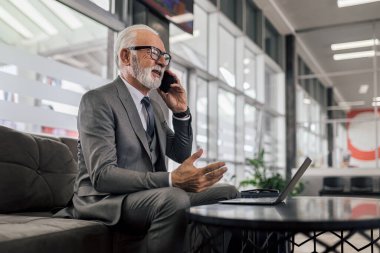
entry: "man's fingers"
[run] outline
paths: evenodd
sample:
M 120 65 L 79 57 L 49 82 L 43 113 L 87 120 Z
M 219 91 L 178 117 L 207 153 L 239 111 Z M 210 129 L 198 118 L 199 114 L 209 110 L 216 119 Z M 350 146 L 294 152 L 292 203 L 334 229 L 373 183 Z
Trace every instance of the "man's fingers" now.
M 223 177 L 223 174 L 217 177 L 212 179 L 213 180 L 206 180 L 203 185 L 196 190 L 196 192 L 201 192 L 206 190 L 212 186 L 216 183 L 220 181 Z
M 186 163 L 193 164 L 196 160 L 200 158 L 203 153 L 203 149 L 200 149 L 194 153 L 188 158 L 183 162 Z
M 213 180 L 215 178 L 219 178 L 217 177 L 223 176 L 223 175 L 227 170 L 227 168 L 225 167 L 221 167 L 223 168 L 217 169 L 204 175 L 208 180 Z
M 180 91 L 184 91 L 183 87 L 179 84 L 177 83 L 172 83 L 170 87 L 171 89 L 176 91 L 176 92 Z
M 225 162 L 217 162 L 209 164 L 208 165 L 202 168 L 201 167 L 202 173 L 202 174 L 206 174 L 211 172 L 224 166 L 225 166 Z

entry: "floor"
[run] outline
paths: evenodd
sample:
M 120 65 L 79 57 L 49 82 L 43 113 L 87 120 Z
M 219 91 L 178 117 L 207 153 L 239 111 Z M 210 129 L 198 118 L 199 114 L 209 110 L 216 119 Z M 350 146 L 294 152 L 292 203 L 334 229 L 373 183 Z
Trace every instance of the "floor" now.
M 363 249 L 364 246 L 368 244 L 368 240 L 363 236 L 359 234 L 355 234 L 348 240 L 352 245 L 345 243 L 343 247 L 343 252 L 346 253 L 360 252 L 361 253 L 380 253 L 379 246 L 374 246 L 372 252 L 370 247 Z M 339 239 L 337 235 L 341 235 L 339 233 L 336 235 L 332 233 L 326 233 L 317 237 L 317 238 L 330 245 L 339 242 Z M 314 247 L 313 242 L 308 242 L 299 247 L 295 247 L 294 253 L 314 253 Z M 294 241 L 298 244 L 301 244 L 308 237 L 301 235 L 297 235 Z M 324 252 L 324 247 L 318 243 L 316 246 L 316 252 Z M 373 233 L 373 237 L 375 238 L 379 237 L 379 230 L 375 230 Z M 371 236 L 371 231 L 366 231 L 367 236 Z M 342 252 L 340 246 L 337 252 Z

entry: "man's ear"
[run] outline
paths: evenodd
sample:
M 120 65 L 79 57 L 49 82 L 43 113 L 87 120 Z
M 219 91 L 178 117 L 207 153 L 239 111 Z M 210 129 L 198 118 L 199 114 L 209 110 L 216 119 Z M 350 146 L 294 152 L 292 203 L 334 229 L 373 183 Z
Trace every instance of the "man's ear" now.
M 125 65 L 129 66 L 131 61 L 131 54 L 130 50 L 126 49 L 122 49 L 120 53 L 120 58 L 122 63 Z

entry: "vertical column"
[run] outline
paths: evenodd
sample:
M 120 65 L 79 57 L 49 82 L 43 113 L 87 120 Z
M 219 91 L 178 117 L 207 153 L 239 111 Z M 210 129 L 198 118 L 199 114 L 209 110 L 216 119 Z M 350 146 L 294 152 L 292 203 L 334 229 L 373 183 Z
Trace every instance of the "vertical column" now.
M 285 109 L 286 115 L 286 175 L 287 181 L 291 176 L 291 169 L 296 167 L 296 153 L 297 149 L 296 140 L 296 96 L 297 70 L 296 40 L 294 35 L 287 35 L 285 38 L 285 80 L 286 78 L 285 87 L 285 92 L 286 96 L 285 99 L 286 111 Z
M 327 126 L 327 141 L 328 151 L 328 155 L 327 159 L 328 167 L 333 167 L 333 158 L 334 142 L 334 138 L 333 123 L 328 123 Z M 333 106 L 333 99 L 334 101 L 333 93 L 333 89 L 334 88 L 330 87 L 328 88 L 327 89 L 327 107 Z M 327 110 L 327 118 L 328 120 L 332 120 L 333 118 L 333 111 L 331 110 Z

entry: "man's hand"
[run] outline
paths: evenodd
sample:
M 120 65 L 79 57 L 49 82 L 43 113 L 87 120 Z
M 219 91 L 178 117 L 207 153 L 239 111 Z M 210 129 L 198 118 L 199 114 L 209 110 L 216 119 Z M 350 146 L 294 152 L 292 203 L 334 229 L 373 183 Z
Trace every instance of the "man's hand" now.
M 202 168 L 196 168 L 193 164 L 202 154 L 204 150 L 200 149 L 187 159 L 175 170 L 171 173 L 173 186 L 177 187 L 189 192 L 201 192 L 212 186 L 222 178 L 227 169 L 224 162 L 216 162 L 208 165 Z
M 177 113 L 186 111 L 188 106 L 187 103 L 186 93 L 180 82 L 177 77 L 172 71 L 168 70 L 167 71 L 170 75 L 174 76 L 177 81 L 177 83 L 175 83 L 171 84 L 170 88 L 168 92 L 169 93 L 165 93 L 159 89 L 157 89 L 157 91 L 169 108 L 173 113 Z

